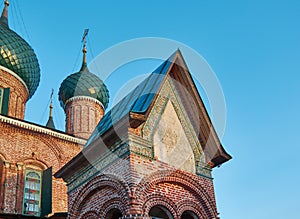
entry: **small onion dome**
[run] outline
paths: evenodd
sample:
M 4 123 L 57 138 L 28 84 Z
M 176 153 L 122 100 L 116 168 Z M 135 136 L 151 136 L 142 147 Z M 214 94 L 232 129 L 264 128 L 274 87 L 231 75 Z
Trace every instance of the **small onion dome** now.
M 22 38 L 19 35 L 9 28 L 8 23 L 7 15 L 8 1 L 5 1 L 5 6 L 0 19 L 0 65 L 9 69 L 18 75 L 25 83 L 29 92 L 29 98 L 31 98 L 35 92 L 39 84 L 40 80 L 40 69 L 38 61 L 36 55 L 30 45 Z
M 102 80 L 97 76 L 89 71 L 86 61 L 86 47 L 83 50 L 84 55 L 83 58 L 83 63 L 81 68 L 79 72 L 69 75 L 62 83 L 59 90 L 59 99 L 60 103 L 63 108 L 68 100 L 74 97 L 81 96 L 85 96 L 94 98 L 102 103 L 103 107 L 106 109 L 108 105 L 109 101 L 109 92 L 106 86 Z

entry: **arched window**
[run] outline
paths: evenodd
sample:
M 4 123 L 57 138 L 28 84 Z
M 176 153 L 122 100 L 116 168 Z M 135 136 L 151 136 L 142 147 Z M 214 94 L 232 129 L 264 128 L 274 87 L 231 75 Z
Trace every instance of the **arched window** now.
M 22 188 L 23 190 L 22 215 L 27 215 L 44 217 L 52 212 L 52 166 L 47 169 L 43 170 L 42 166 L 30 164 L 26 164 L 26 168 L 24 172 L 24 183 Z
M 173 219 L 173 217 L 169 210 L 163 206 L 158 205 L 160 206 L 155 206 L 150 209 L 149 214 L 150 217 L 156 219 Z
M 24 191 L 23 208 L 23 214 L 25 215 L 29 215 L 40 216 L 41 198 L 41 189 L 42 177 L 42 173 L 41 171 L 33 170 L 26 170 L 25 173 Z
M 115 208 L 111 209 L 108 213 L 107 212 L 106 219 L 117 219 L 122 218 L 122 214 L 120 210 Z
M 181 219 L 198 219 L 197 215 L 193 212 L 188 210 L 189 211 L 184 211 L 182 215 L 181 214 Z

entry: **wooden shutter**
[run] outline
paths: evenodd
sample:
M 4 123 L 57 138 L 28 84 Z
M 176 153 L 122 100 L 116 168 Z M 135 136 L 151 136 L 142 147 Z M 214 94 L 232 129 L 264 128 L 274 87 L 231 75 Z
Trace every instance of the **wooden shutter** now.
M 1 114 L 6 115 L 8 115 L 9 99 L 10 93 L 10 88 L 4 88 L 3 91 L 3 96 L 2 103 Z
M 41 202 L 41 217 L 44 217 L 52 212 L 52 167 L 51 167 L 43 171 L 42 182 L 42 190 L 41 197 L 42 195 Z

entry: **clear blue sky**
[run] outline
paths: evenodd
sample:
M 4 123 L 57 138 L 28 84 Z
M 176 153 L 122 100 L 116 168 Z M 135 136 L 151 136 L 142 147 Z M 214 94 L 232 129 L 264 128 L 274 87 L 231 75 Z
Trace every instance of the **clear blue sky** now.
M 182 42 L 194 49 L 204 57 L 213 69 L 219 80 L 225 96 L 227 109 L 227 119 L 226 130 L 222 142 L 228 152 L 232 155 L 233 159 L 214 171 L 217 205 L 222 219 L 297 218 L 299 214 L 300 192 L 299 156 L 300 152 L 299 114 L 300 110 L 300 1 L 296 0 L 279 1 L 275 0 L 228 1 L 155 1 L 101 1 L 97 0 L 75 1 L 55 1 L 11 0 L 10 15 L 10 26 L 27 39 L 36 51 L 42 71 L 41 83 L 36 93 L 27 105 L 26 119 L 33 122 L 45 124 L 47 119 L 47 108 L 51 88 L 55 89 L 56 95 L 62 79 L 79 68 L 81 57 L 77 60 L 81 47 L 81 36 L 85 28 L 90 28 L 89 41 L 94 57 L 105 49 L 123 41 L 141 37 L 163 37 Z M 155 68 L 158 63 L 141 65 L 136 69 L 124 68 L 119 74 L 132 75 L 149 72 Z M 62 130 L 65 119 L 55 94 L 55 123 Z M 118 89 L 112 80 L 107 82 L 108 87 L 113 93 Z M 22 20 L 18 19 L 20 9 L 27 30 L 25 30 Z M 89 52 L 89 61 L 93 57 Z

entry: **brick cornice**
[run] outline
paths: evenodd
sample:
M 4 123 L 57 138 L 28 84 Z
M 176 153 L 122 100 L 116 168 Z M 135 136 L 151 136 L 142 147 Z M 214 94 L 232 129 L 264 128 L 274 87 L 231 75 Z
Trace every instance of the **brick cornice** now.
M 39 133 L 45 134 L 71 142 L 76 143 L 83 145 L 86 143 L 86 140 L 77 138 L 72 136 L 55 131 L 49 129 L 44 127 L 39 126 L 35 124 L 30 123 L 12 118 L 1 115 L 0 116 L 0 122 L 6 123 L 12 125 L 17 126 L 21 128 L 33 131 Z
M 98 100 L 92 97 L 84 96 L 77 96 L 73 97 L 67 100 L 64 107 L 65 109 L 66 107 L 70 102 L 78 100 L 84 100 L 91 101 L 98 104 L 104 109 L 105 109 L 102 103 Z

